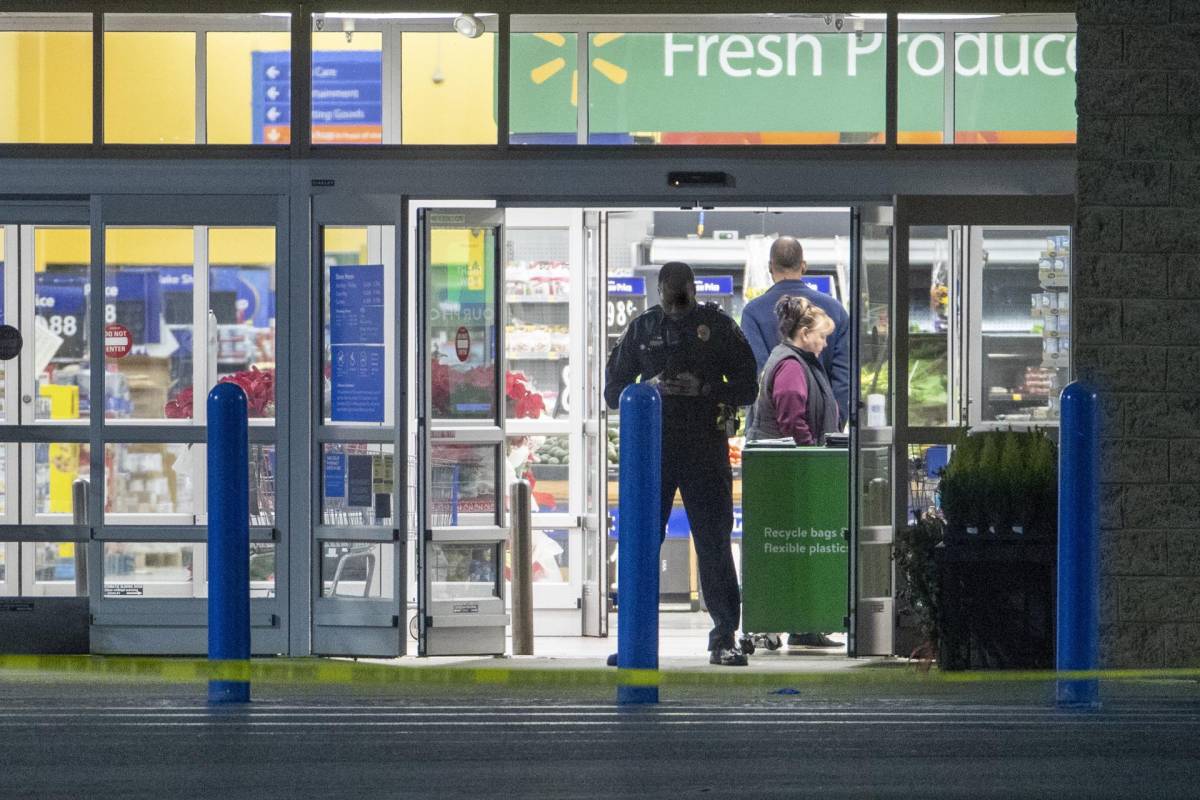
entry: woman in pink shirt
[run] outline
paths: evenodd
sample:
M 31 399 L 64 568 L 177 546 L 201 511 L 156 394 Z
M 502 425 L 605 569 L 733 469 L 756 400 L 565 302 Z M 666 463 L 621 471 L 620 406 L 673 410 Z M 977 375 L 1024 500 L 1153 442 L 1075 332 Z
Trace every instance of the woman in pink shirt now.
M 805 298 L 784 296 L 776 306 L 782 340 L 771 353 L 760 376 L 759 395 L 755 405 L 754 422 L 747 435 L 747 439 L 775 439 L 790 436 L 797 445 L 822 445 L 827 433 L 837 431 L 838 408 L 828 376 L 818 358 L 835 326 L 833 320 L 820 308 Z

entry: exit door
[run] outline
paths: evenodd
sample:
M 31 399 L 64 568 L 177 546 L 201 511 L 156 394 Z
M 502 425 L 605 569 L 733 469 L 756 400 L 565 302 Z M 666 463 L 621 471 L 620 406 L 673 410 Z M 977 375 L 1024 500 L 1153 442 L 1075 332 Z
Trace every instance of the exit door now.
M 418 466 L 418 505 L 420 540 L 418 547 L 418 638 L 420 655 L 501 654 L 505 652 L 505 548 L 508 532 L 504 524 L 505 505 L 504 348 L 502 297 L 503 210 L 467 208 L 443 209 L 418 209 L 417 308 Z

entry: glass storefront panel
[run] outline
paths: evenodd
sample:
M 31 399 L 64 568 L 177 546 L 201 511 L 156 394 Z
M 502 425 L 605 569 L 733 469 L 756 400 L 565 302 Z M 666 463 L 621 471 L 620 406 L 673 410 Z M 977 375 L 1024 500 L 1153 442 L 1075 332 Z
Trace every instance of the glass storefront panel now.
M 336 598 L 393 599 L 395 595 L 394 566 L 396 548 L 394 544 L 363 542 L 347 542 L 324 541 L 319 544 L 321 556 L 320 569 L 321 597 Z
M 216 379 L 236 382 L 247 393 L 249 417 L 253 419 L 273 418 L 275 414 L 275 315 L 276 239 L 274 227 L 256 228 L 209 228 L 208 233 L 209 283 L 209 324 L 216 323 Z
M 954 304 L 960 301 L 954 291 L 956 263 L 950 228 L 944 226 L 910 227 L 909 262 L 909 297 L 898 300 L 909 304 L 908 405 L 908 425 L 915 427 L 943 426 L 952 422 L 950 414 L 951 322 L 954 315 Z
M 322 448 L 322 490 L 321 503 L 323 524 L 335 526 L 393 526 L 397 513 L 395 491 L 395 470 L 394 447 L 390 444 L 346 443 L 325 443 Z
M 38 443 L 25 446 L 33 449 L 34 485 L 33 506 L 36 516 L 53 515 L 62 515 L 62 522 L 71 522 L 75 511 L 74 504 L 73 486 L 76 480 L 90 480 L 90 446 L 85 443 Z
M 1067 383 L 1070 348 L 1070 231 L 1069 227 L 1047 228 L 984 227 L 979 234 L 982 245 L 982 333 L 981 342 L 982 422 L 1050 421 L 1059 419 L 1058 396 Z
M 777 22 L 781 30 L 765 33 L 589 33 L 589 144 L 882 144 L 885 124 L 885 51 L 881 24 L 873 20 L 860 20 L 861 33 L 838 33 L 817 14 L 812 21 L 789 31 L 783 19 Z
M 199 445 L 148 443 L 111 443 L 105 445 L 106 485 L 105 509 L 106 521 L 111 524 L 116 521 L 132 524 L 162 524 L 166 518 L 175 524 L 194 524 L 197 496 L 196 469 L 204 460 L 203 447 Z
M 106 143 L 184 145 L 196 143 L 196 61 L 197 35 L 189 31 L 136 31 L 106 30 L 104 36 L 104 139 Z M 106 27 L 111 21 L 117 22 L 122 15 L 106 15 Z
M 1076 140 L 1077 117 L 1075 107 L 1076 38 L 1073 14 L 983 14 L 956 20 L 951 15 L 900 14 L 898 42 L 898 140 L 899 144 L 1073 144 Z
M 112 382 L 106 397 L 106 418 L 147 420 L 190 419 L 194 416 L 193 365 L 195 343 L 193 309 L 195 244 L 194 231 L 191 226 L 143 228 L 108 227 L 105 232 L 105 350 L 106 384 Z
M 577 144 L 579 88 L 577 33 L 544 33 L 512 33 L 510 41 L 510 93 L 509 142 L 513 144 Z
M 140 542 L 105 542 L 103 549 L 104 598 L 207 598 L 207 546 L 200 543 Z M 276 597 L 276 544 L 251 541 L 249 561 L 250 595 L 251 599 Z
M 392 424 L 393 412 L 396 325 L 394 321 L 395 267 L 394 260 L 395 226 L 326 226 L 322 228 L 323 276 L 323 381 L 322 402 L 324 423 L 385 426 Z
M 565 228 L 510 228 L 506 230 L 505 298 L 508 310 L 505 344 L 509 372 L 506 378 L 507 418 L 563 417 L 569 413 L 569 380 L 568 363 L 571 347 L 569 327 L 571 294 L 570 231 Z
M 511 476 L 515 479 L 524 479 L 530 482 L 532 491 L 532 513 L 568 513 L 570 497 L 569 475 L 571 454 L 568 434 L 552 434 L 547 435 L 510 436 L 507 441 L 506 459 Z
M 205 84 L 206 142 L 210 144 L 251 144 L 284 145 L 290 143 L 290 17 L 252 17 L 255 31 L 235 32 L 231 31 L 209 32 L 205 35 Z M 273 30 L 257 30 L 267 23 Z
M 432 413 L 435 418 L 447 420 L 492 420 L 496 418 L 499 395 L 496 360 L 497 332 L 495 293 L 495 231 L 490 228 L 434 228 L 431 232 L 431 250 L 428 277 L 428 320 Z
M 497 509 L 497 446 L 488 444 L 476 445 L 440 444 L 436 441 L 431 444 L 431 455 L 429 496 L 430 524 L 435 527 L 471 526 L 466 517 L 479 520 L 481 515 L 487 515 L 488 519 L 484 524 L 495 524 Z
M 381 23 L 346 15 L 315 15 L 312 39 L 312 141 L 314 145 L 339 144 L 381 144 L 394 136 L 394 131 L 387 130 L 383 110 L 383 96 L 391 90 L 391 79 L 383 70 L 384 40 Z M 284 68 L 282 61 L 289 54 L 285 52 L 276 56 L 280 63 L 274 64 L 282 75 Z M 280 90 L 290 89 L 290 77 L 287 82 L 277 78 Z M 285 73 L 290 76 L 290 64 Z
M 103 549 L 104 559 L 104 597 L 109 598 L 173 597 L 196 597 L 197 571 L 197 556 L 203 557 L 203 545 L 189 543 L 185 544 L 162 542 L 106 542 Z
M 401 143 L 413 145 L 479 145 L 494 144 L 498 141 L 495 112 L 496 100 L 496 33 L 485 32 L 475 38 L 469 38 L 455 31 L 441 32 L 404 32 L 401 43 L 402 67 L 402 126 Z M 485 25 L 496 17 L 476 17 Z
M 90 302 L 88 266 L 90 262 L 90 233 L 87 227 L 36 227 L 34 231 L 34 298 L 35 314 L 32 347 L 25 346 L 26 359 L 32 356 L 36 384 L 33 398 L 34 416 L 38 421 L 66 421 L 87 419 L 91 413 L 90 380 L 91 364 L 88 346 L 88 325 Z
M 532 533 L 532 579 L 534 583 L 551 584 L 563 584 L 570 582 L 570 531 L 563 529 L 546 530 L 534 529 Z M 505 571 L 511 577 L 511 565 Z M 511 558 L 510 551 L 506 557 Z
M 92 142 L 92 83 L 93 75 L 91 14 L 0 13 L 0 63 L 3 75 L 0 79 L 0 143 L 27 144 L 79 144 Z
M 81 594 L 76 579 L 78 558 L 86 544 L 79 542 L 27 542 L 20 545 L 22 565 L 20 594 L 27 596 L 77 596 Z
M 278 470 L 275 445 L 251 444 L 249 448 L 250 461 L 249 488 L 249 502 L 250 524 L 254 526 L 274 526 L 276 518 L 276 493 Z
M 501 544 L 455 544 L 434 544 L 430 546 L 431 601 L 442 601 L 500 597 L 499 571 Z

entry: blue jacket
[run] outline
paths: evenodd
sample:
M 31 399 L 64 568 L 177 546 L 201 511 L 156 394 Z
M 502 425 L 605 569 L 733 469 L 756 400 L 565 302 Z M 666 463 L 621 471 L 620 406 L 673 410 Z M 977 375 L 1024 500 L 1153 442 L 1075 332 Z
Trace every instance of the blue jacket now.
M 839 409 L 839 423 L 844 423 L 848 417 L 850 376 L 849 333 L 849 316 L 839 301 L 831 296 L 814 290 L 799 279 L 788 279 L 776 283 L 762 295 L 748 302 L 743 309 L 741 326 L 754 354 L 760 373 L 773 349 L 781 340 L 775 306 L 783 296 L 801 296 L 811 301 L 827 313 L 835 324 L 835 331 L 828 339 L 820 360 L 828 375 Z

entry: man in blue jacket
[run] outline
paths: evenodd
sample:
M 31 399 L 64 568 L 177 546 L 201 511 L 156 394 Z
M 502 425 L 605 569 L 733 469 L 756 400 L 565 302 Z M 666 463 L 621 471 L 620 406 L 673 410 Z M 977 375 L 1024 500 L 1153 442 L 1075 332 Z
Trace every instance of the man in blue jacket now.
M 802 280 L 807 268 L 802 247 L 799 241 L 789 236 L 780 236 L 770 248 L 770 269 L 774 284 L 767 292 L 747 303 L 743 310 L 741 326 L 754 354 L 759 373 L 764 366 L 772 350 L 781 340 L 775 306 L 783 296 L 804 297 L 825 311 L 835 323 L 835 329 L 820 357 L 821 362 L 830 378 L 831 386 L 838 405 L 838 424 L 843 427 L 848 418 L 850 357 L 849 350 L 849 317 L 843 306 L 836 298 L 808 287 Z
M 850 357 L 849 350 L 849 315 L 837 299 L 807 286 L 802 280 L 807 267 L 800 242 L 791 236 L 781 236 L 771 245 L 769 267 L 774 283 L 764 294 L 748 302 L 743 309 L 741 326 L 754 354 L 760 374 L 773 348 L 781 341 L 778 318 L 775 312 L 776 305 L 783 296 L 804 297 L 825 311 L 835 323 L 835 328 L 819 358 L 827 373 L 838 405 L 838 426 L 844 426 L 848 418 Z M 834 647 L 838 644 L 821 633 L 789 633 L 788 646 Z

